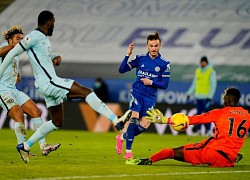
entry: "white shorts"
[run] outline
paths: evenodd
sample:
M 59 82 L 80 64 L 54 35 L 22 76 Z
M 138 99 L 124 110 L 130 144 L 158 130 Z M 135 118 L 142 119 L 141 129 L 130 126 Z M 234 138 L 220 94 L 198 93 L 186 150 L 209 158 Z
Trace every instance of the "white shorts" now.
M 8 91 L 5 87 L 5 90 L 0 90 L 0 105 L 7 114 L 11 108 L 15 105 L 17 105 L 21 106 L 30 99 L 27 95 L 20 91 L 16 89 L 8 89 Z
M 44 97 L 46 104 L 47 108 L 58 105 L 62 103 L 67 99 L 67 95 L 74 81 L 75 80 L 62 78 L 56 78 L 58 79 L 49 82 L 40 86 L 38 84 L 37 88 L 38 92 Z

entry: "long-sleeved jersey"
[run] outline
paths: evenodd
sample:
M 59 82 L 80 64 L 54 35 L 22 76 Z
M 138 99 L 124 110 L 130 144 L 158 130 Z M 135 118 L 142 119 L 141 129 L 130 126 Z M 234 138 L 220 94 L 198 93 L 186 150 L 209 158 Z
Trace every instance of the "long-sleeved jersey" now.
M 248 130 L 250 126 L 250 115 L 247 110 L 241 107 L 227 107 L 220 109 L 216 109 L 200 115 L 193 116 L 189 116 L 189 124 L 201 124 L 214 122 L 215 126 L 214 138 L 205 146 L 210 147 L 216 150 L 220 150 L 229 155 L 233 159 L 235 159 L 238 153 L 243 145 L 246 138 Z
M 48 36 L 38 29 L 36 29 L 30 33 L 25 36 L 23 40 L 18 43 L 6 56 L 4 61 L 0 67 L 0 76 L 1 78 L 3 72 L 5 72 L 5 68 L 10 64 L 13 58 L 14 57 L 20 54 L 25 51 L 27 51 L 28 56 L 31 63 L 33 72 L 35 79 L 35 83 L 36 87 L 40 87 L 38 86 L 41 85 L 45 84 L 48 82 L 54 83 L 54 79 L 55 80 L 59 78 L 56 74 L 54 66 L 52 60 L 57 55 L 51 54 L 51 45 Z
M 16 85 L 18 75 L 19 61 L 17 56 L 15 57 L 14 57 L 11 63 L 4 70 L 4 72 L 2 77 L 0 77 L 0 83 L 1 89 L 6 88 L 4 87 L 11 88 L 15 89 L 16 88 L 15 83 Z M 8 46 L 8 43 L 6 42 L 1 45 L 0 44 L 0 48 L 7 46 Z M 4 57 L 0 57 L 0 66 L 3 63 L 4 59 Z
M 166 89 L 168 86 L 170 75 L 170 61 L 169 61 L 165 59 L 159 54 L 156 58 L 152 59 L 149 55 L 149 53 L 148 53 L 144 55 L 136 55 L 134 59 L 129 60 L 129 56 L 125 56 L 120 66 L 119 71 L 120 73 L 124 73 L 136 68 L 136 80 L 133 84 L 132 86 L 133 90 L 150 97 L 155 98 L 156 98 L 156 92 L 158 88 L 162 89 Z M 142 81 L 141 83 L 141 78 L 147 78 L 153 81 L 152 85 L 149 85 L 145 86 Z

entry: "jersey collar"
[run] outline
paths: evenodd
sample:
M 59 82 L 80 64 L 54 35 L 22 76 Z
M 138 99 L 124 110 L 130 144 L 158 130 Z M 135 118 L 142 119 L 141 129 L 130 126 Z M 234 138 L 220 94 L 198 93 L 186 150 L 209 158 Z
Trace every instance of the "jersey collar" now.
M 48 35 L 44 33 L 40 28 L 36 28 L 35 30 L 39 31 L 45 35 L 46 36 Z

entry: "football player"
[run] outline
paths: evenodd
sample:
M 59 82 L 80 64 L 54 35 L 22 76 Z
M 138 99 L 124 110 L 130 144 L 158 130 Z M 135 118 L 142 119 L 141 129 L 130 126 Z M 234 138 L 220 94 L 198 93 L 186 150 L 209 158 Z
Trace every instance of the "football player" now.
M 168 86 L 170 75 L 170 61 L 169 61 L 162 57 L 160 53 L 159 53 L 161 45 L 161 40 L 158 33 L 156 32 L 153 34 L 149 34 L 147 37 L 146 46 L 148 50 L 147 54 L 140 55 L 136 55 L 133 59 L 129 59 L 130 55 L 131 55 L 134 48 L 135 42 L 129 44 L 127 52 L 120 66 L 119 71 L 120 73 L 124 73 L 130 71 L 134 68 L 136 69 L 136 79 L 132 86 L 131 94 L 130 109 L 132 111 L 132 115 L 129 121 L 129 124 L 126 132 L 122 134 L 116 136 L 116 153 L 121 155 L 122 151 L 123 141 L 126 140 L 126 151 L 124 157 L 126 159 L 133 158 L 132 149 L 132 145 L 135 137 L 147 130 L 150 124 L 145 118 L 147 110 L 155 106 L 156 100 L 157 89 L 166 89 Z
M 39 93 L 43 95 L 48 109 L 50 113 L 52 120 L 46 122 L 38 128 L 36 132 L 26 141 L 18 145 L 17 149 L 23 160 L 26 164 L 29 160 L 28 155 L 32 145 L 53 131 L 59 129 L 62 125 L 64 120 L 63 103 L 65 100 L 79 98 L 86 101 L 94 110 L 108 118 L 115 126 L 120 131 L 123 127 L 123 123 L 131 113 L 129 111 L 119 118 L 101 101 L 91 89 L 83 86 L 72 79 L 61 78 L 57 76 L 54 65 L 58 66 L 61 61 L 61 56 L 51 53 L 51 45 L 48 37 L 53 35 L 55 20 L 54 14 L 52 12 L 45 10 L 40 13 L 38 17 L 38 28 L 27 35 L 6 55 L 5 60 L 0 67 L 0 76 L 1 78 L 5 69 L 11 62 L 14 57 L 26 51 L 29 57 L 32 67 L 35 80 L 35 85 Z
M 239 100 L 241 96 L 239 90 L 235 88 L 229 88 L 224 91 L 223 99 L 224 101 L 224 108 L 212 110 L 208 112 L 201 115 L 189 116 L 189 124 L 198 124 L 209 123 L 213 122 L 215 124 L 214 133 L 213 137 L 207 138 L 201 142 L 197 143 L 189 144 L 176 148 L 166 148 L 157 153 L 154 154 L 148 158 L 138 159 L 131 160 L 126 162 L 130 164 L 149 165 L 155 162 L 166 159 L 173 159 L 185 162 L 190 163 L 195 166 L 198 165 L 203 165 L 207 164 L 211 167 L 234 167 L 235 162 L 238 162 L 242 157 L 243 159 L 243 154 L 239 152 L 244 143 L 246 139 L 248 130 L 250 126 L 250 115 L 248 111 L 238 105 Z M 171 123 L 170 118 L 166 119 L 161 113 L 152 112 L 154 113 L 150 113 L 150 117 L 148 117 L 150 122 L 156 122 L 160 123 L 165 122 Z

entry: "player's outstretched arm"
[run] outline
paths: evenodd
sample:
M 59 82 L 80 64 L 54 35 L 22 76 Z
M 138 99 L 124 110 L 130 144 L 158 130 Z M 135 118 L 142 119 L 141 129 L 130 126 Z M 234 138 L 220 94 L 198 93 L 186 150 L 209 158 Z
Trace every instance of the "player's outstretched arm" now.
M 14 57 L 19 55 L 20 54 L 24 52 L 24 49 L 19 45 L 21 44 L 17 44 L 13 49 L 9 51 L 9 52 L 6 56 L 3 62 L 0 67 L 0 76 L 1 78 L 5 70 L 9 65 L 14 58 Z
M 0 48 L 0 57 L 2 57 L 6 55 L 14 46 L 13 44 L 9 44 L 8 46 L 3 46 L 5 47 Z
M 170 118 L 165 117 L 160 110 L 152 108 L 146 112 L 149 115 L 145 117 L 147 118 L 145 119 L 149 120 L 147 121 L 151 123 L 164 124 L 169 124 L 171 123 Z

